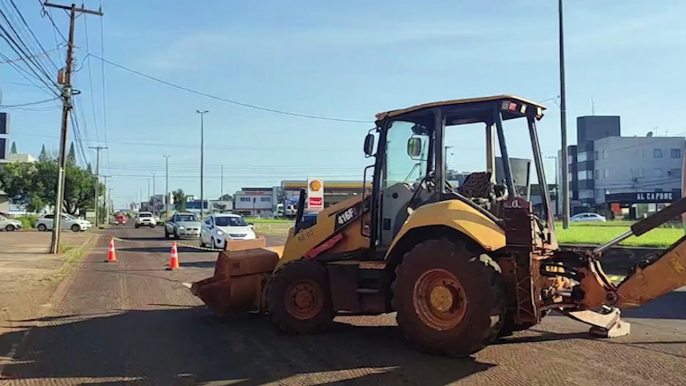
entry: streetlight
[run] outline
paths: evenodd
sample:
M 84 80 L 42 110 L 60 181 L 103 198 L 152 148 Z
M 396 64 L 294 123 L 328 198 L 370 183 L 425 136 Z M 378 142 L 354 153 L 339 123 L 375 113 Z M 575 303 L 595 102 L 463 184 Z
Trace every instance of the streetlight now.
M 563 199 L 563 229 L 569 229 L 570 206 L 569 193 L 569 167 L 567 143 L 566 112 L 566 95 L 565 76 L 564 53 L 563 0 L 558 0 L 559 36 L 559 65 L 560 87 L 560 105 L 562 160 L 562 171 L 563 189 L 562 193 Z
M 169 175 L 168 166 L 168 161 L 170 157 L 170 155 L 162 155 L 165 159 L 165 198 L 164 196 L 165 211 L 168 211 L 169 201 L 169 188 L 168 184 L 169 178 L 168 180 Z
M 204 165 L 204 115 L 210 111 L 204 110 L 205 111 L 196 110 L 196 113 L 200 114 L 200 176 L 200 219 L 203 220 L 204 202 L 204 183 L 203 179 Z

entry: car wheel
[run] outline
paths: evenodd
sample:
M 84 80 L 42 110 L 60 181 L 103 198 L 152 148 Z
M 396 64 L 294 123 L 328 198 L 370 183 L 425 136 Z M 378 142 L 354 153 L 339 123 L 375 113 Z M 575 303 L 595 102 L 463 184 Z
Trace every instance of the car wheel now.
M 174 234 L 174 238 L 177 240 L 181 239 L 180 238 L 180 237 L 177 230 L 175 230 Z
M 170 235 L 167 228 L 166 227 L 165 225 L 164 234 L 166 239 L 168 239 Z
M 150 228 L 155 228 L 155 226 L 156 225 L 152 224 L 151 223 Z
M 74 232 L 79 232 L 81 230 L 79 226 L 80 225 L 75 224 L 71 226 L 71 230 Z
M 139 224 L 135 224 L 135 228 L 138 229 L 139 228 Z
M 10 224 L 8 226 L 7 224 L 6 230 L 10 232 L 14 231 L 15 229 L 14 225 Z
M 213 236 L 211 239 L 211 243 L 210 244 L 211 248 L 217 248 L 216 243 L 216 241 Z
M 39 229 L 37 230 L 42 232 L 47 231 L 47 229 L 46 225 L 42 224 L 39 224 L 37 228 L 37 229 Z

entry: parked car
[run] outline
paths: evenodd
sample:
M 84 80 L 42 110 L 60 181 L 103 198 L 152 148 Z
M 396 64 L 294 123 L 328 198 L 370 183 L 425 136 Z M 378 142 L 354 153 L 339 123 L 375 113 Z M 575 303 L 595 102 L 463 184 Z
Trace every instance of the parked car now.
M 19 220 L 9 219 L 1 215 L 0 216 L 0 230 L 13 231 L 18 230 L 22 228 L 22 224 Z
M 136 217 L 135 224 L 135 228 L 139 228 L 141 226 L 147 226 L 153 228 L 156 226 L 156 221 L 153 216 L 154 215 L 150 212 L 139 212 Z
M 227 239 L 236 240 L 246 240 L 255 239 L 256 237 L 252 224 L 247 223 L 242 216 L 235 214 L 214 214 L 207 217 L 202 226 L 200 238 L 200 247 L 208 246 L 221 249 L 225 248 Z
M 196 238 L 200 236 L 201 223 L 195 215 L 191 213 L 176 213 L 164 224 L 165 232 L 165 237 L 168 238 L 172 236 L 176 239 L 183 237 L 189 237 Z
M 84 231 L 92 227 L 92 225 L 89 221 L 77 218 L 73 216 L 67 214 L 63 214 L 61 218 L 61 229 L 70 229 L 74 232 Z M 54 214 L 47 214 L 42 217 L 36 221 L 36 226 L 37 230 L 42 231 L 48 231 L 53 229 Z
M 125 216 L 121 213 L 117 213 L 115 216 L 115 224 L 118 225 L 125 225 L 127 220 Z
M 580 213 L 571 217 L 571 222 L 606 222 L 606 218 L 603 216 L 596 213 Z

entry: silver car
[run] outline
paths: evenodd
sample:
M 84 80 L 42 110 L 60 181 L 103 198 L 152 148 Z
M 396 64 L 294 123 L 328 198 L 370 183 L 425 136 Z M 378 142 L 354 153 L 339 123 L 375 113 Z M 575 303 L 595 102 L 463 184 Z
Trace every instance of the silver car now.
M 197 217 L 191 213 L 175 213 L 170 220 L 165 221 L 165 237 L 168 238 L 172 235 L 176 240 L 182 237 L 191 238 L 197 238 L 200 236 L 201 224 Z

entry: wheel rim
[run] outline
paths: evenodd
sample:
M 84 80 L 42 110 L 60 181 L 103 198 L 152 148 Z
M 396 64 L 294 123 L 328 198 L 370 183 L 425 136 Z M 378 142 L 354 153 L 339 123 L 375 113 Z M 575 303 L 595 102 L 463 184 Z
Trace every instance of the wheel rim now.
M 433 329 L 441 331 L 450 329 L 458 325 L 462 320 L 466 312 L 467 304 L 467 300 L 464 289 L 458 279 L 451 273 L 442 269 L 433 269 L 422 274 L 415 284 L 413 295 L 413 305 L 420 319 L 428 326 Z
M 316 316 L 322 310 L 324 303 L 324 299 L 323 292 L 319 285 L 311 281 L 298 281 L 290 286 L 286 292 L 285 303 L 286 309 L 290 315 L 298 319 L 303 320 L 310 319 Z

